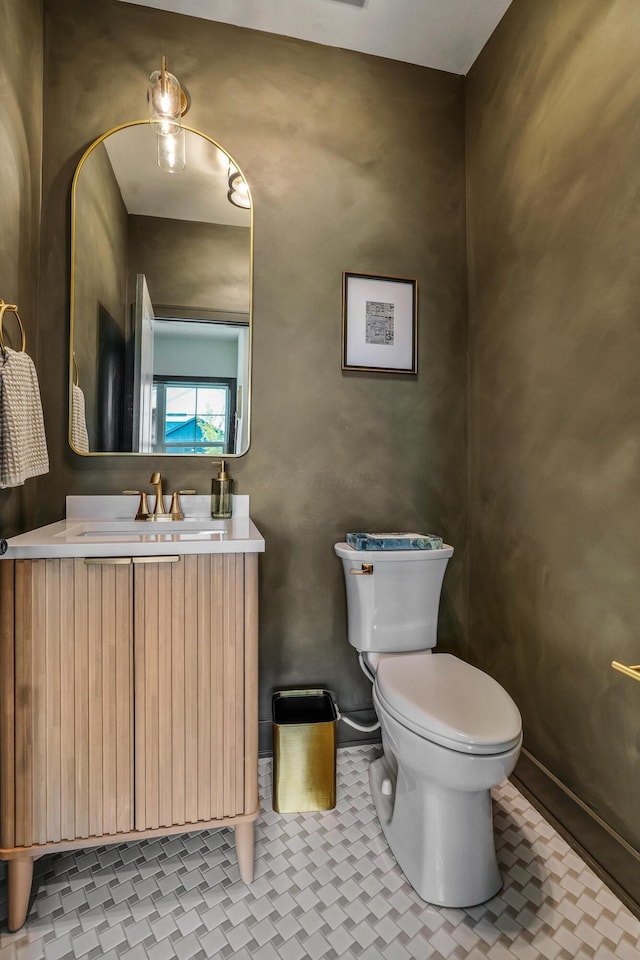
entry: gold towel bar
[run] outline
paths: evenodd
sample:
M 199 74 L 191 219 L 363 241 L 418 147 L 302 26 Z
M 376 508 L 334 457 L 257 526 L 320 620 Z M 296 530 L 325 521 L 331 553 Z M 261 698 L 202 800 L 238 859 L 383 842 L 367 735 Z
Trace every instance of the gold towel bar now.
M 17 305 L 5 303 L 4 300 L 0 299 L 0 351 L 6 356 L 6 349 L 3 337 L 3 320 L 5 312 L 11 312 L 15 314 L 18 322 L 21 334 L 21 348 L 20 352 L 24 352 L 26 348 L 26 339 L 24 327 L 18 313 Z
M 626 665 L 614 660 L 611 663 L 611 667 L 628 676 L 640 682 L 640 664 L 636 665 Z

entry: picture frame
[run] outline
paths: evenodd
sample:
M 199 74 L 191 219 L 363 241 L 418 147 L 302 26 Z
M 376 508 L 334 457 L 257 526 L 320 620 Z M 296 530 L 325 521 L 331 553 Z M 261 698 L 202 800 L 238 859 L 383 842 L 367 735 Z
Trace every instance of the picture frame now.
M 342 370 L 392 373 L 417 374 L 417 281 L 411 278 L 382 276 L 362 273 L 343 272 L 342 363 Z

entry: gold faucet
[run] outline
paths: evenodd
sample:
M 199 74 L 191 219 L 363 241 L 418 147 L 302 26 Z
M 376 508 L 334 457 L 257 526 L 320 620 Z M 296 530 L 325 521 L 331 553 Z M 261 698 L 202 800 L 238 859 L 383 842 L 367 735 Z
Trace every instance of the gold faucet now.
M 135 494 L 140 496 L 140 502 L 135 520 L 140 521 L 150 520 L 155 521 L 178 521 L 184 518 L 179 499 L 180 494 L 195 495 L 197 490 L 187 489 L 176 491 L 171 495 L 171 504 L 169 512 L 165 510 L 161 474 L 154 471 L 149 482 L 155 487 L 156 500 L 153 512 L 149 510 L 148 495 L 145 491 L 135 490 L 124 490 L 122 494 Z
M 152 519 L 156 520 L 165 519 L 171 519 L 171 516 L 165 510 L 161 476 L 160 472 L 155 472 L 151 475 L 150 482 L 155 488 L 155 504 L 152 516 Z

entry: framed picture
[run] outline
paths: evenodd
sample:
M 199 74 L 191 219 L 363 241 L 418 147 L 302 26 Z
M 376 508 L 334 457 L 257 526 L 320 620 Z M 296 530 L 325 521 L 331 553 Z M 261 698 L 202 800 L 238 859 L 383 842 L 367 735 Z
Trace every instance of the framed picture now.
M 413 279 L 380 276 L 358 273 L 344 272 L 343 277 L 343 343 L 342 370 L 369 371 L 417 374 L 417 281 Z

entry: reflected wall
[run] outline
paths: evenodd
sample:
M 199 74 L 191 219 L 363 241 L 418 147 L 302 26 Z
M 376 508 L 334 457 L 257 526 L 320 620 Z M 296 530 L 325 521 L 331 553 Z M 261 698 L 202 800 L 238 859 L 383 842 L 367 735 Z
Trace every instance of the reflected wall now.
M 107 437 L 110 433 L 108 422 L 113 411 L 113 420 L 124 415 L 124 409 L 113 410 L 111 391 L 104 390 L 105 381 L 114 382 L 105 374 L 109 364 L 106 354 L 114 355 L 108 348 L 120 339 L 122 346 L 122 363 L 128 330 L 127 308 L 128 236 L 128 215 L 105 148 L 101 144 L 93 153 L 91 163 L 85 165 L 84 175 L 78 184 L 75 223 L 76 268 L 74 286 L 74 308 L 75 316 L 73 346 L 76 363 L 75 377 L 84 394 L 87 431 L 90 439 L 90 450 L 102 449 L 113 450 L 116 437 Z M 120 389 L 125 388 L 123 368 Z

